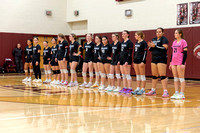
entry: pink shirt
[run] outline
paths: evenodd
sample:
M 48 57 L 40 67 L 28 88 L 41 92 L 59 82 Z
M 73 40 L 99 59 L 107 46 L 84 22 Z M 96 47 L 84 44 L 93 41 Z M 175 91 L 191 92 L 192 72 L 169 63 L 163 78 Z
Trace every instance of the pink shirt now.
M 183 54 L 184 48 L 188 47 L 187 46 L 187 42 L 183 39 L 181 39 L 181 40 L 178 44 L 176 39 L 175 41 L 174 41 L 172 45 L 173 53 L 171 63 L 171 65 L 182 65 L 183 58 Z

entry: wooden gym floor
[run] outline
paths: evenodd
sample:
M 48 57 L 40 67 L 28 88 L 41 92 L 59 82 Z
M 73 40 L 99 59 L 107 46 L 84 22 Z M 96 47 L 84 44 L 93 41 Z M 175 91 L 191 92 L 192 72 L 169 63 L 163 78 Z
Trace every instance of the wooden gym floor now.
M 41 84 L 24 84 L 20 81 L 25 77 L 21 75 L 5 75 L 7 76 L 0 75 L 0 133 L 80 133 L 155 133 L 200 133 L 200 81 L 187 81 L 187 87 L 185 92 L 186 100 L 171 100 L 167 98 L 161 98 L 162 92 L 161 85 L 159 81 L 157 92 L 157 96 L 150 97 L 144 96 L 135 96 L 124 94 L 100 92 L 96 89 L 86 89 L 74 87 L 73 88 L 69 88 L 61 86 L 53 86 Z M 169 84 L 168 86 L 170 95 L 172 95 L 174 91 L 173 86 L 173 81 L 169 79 Z M 147 92 L 151 85 L 151 80 L 147 79 Z M 135 87 L 135 78 L 133 78 L 134 89 Z M 83 81 L 80 77 L 79 81 Z

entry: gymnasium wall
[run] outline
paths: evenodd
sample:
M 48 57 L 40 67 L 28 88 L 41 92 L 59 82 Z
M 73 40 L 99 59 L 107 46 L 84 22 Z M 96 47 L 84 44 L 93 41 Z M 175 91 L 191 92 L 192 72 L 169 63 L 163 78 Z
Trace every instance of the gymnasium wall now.
M 1 0 L 0 11 L 0 23 L 1 21 L 0 28 L 0 32 L 19 33 L 50 34 L 56 34 L 61 33 L 68 34 L 70 31 L 67 23 L 66 22 L 66 9 L 67 1 L 65 0 L 57 0 L 59 1 L 53 0 L 3 0 L 2 2 Z M 46 16 L 46 10 L 51 10 L 52 12 L 52 16 Z

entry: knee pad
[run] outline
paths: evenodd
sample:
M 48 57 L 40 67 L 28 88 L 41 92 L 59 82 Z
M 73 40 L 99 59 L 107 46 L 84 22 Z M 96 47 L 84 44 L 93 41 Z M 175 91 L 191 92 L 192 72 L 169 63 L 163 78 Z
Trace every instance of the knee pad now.
M 60 74 L 61 73 L 60 70 L 56 70 L 58 71 L 55 73 Z
M 99 72 L 95 72 L 96 77 L 97 76 L 100 76 L 100 73 Z
M 76 73 L 76 71 L 72 69 L 70 69 L 70 73 L 72 74 Z
M 114 74 L 111 74 L 109 75 L 110 79 L 114 79 Z
M 63 71 L 63 69 L 60 69 L 61 74 L 65 73 Z
M 106 74 L 106 77 L 109 78 L 110 78 L 110 74 Z
M 163 80 L 167 78 L 166 76 L 161 76 L 160 79 Z
M 86 72 L 82 72 L 82 76 L 85 77 L 86 77 Z
M 185 81 L 185 79 L 183 78 L 179 78 L 179 79 L 181 83 Z
M 141 75 L 136 75 L 136 81 L 141 81 Z
M 131 80 L 132 79 L 130 75 L 128 73 L 126 76 L 127 80 Z
M 53 70 L 53 74 L 57 74 L 57 71 L 55 70 Z
M 106 78 L 106 74 L 105 73 L 101 73 L 101 77 L 104 78 Z
M 158 79 L 158 77 L 156 76 L 152 76 L 152 79 Z
M 24 70 L 26 74 L 28 71 L 28 70 Z
M 146 81 L 146 79 L 145 75 L 140 75 L 141 79 L 141 81 Z
M 178 77 L 174 77 L 174 81 L 177 82 L 179 81 L 179 78 Z
M 126 79 L 126 75 L 124 74 L 122 74 L 122 78 L 125 79 Z
M 48 74 L 47 70 L 44 70 L 45 74 Z
M 30 69 L 31 74 L 33 71 L 33 69 Z
M 121 78 L 120 74 L 116 74 L 116 78 L 118 79 L 122 79 Z
M 68 71 L 67 69 L 63 69 L 63 73 L 65 74 L 69 72 Z
M 92 77 L 93 77 L 93 72 L 89 72 L 89 76 Z
M 48 74 L 51 74 L 51 70 L 48 70 Z

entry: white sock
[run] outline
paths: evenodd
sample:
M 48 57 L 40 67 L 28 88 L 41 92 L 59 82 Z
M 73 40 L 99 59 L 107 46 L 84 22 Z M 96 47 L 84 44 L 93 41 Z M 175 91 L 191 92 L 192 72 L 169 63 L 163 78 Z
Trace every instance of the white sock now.
M 155 91 L 155 88 L 150 89 L 153 91 Z

